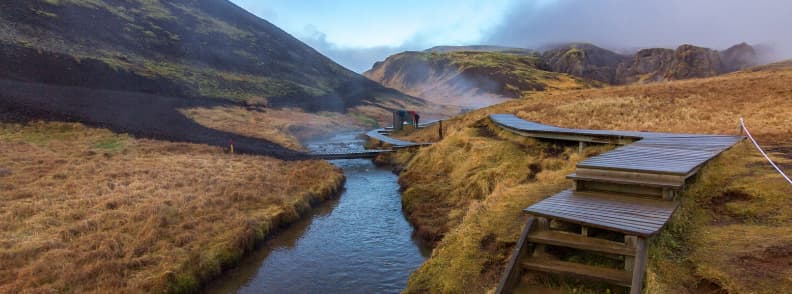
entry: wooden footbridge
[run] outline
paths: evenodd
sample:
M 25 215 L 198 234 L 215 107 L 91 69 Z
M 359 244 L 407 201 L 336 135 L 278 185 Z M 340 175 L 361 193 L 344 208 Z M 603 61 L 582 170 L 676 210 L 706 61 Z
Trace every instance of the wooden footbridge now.
M 509 294 L 525 270 L 603 281 L 630 288 L 632 293 L 641 293 L 647 260 L 647 239 L 658 233 L 669 220 L 679 205 L 678 198 L 688 179 L 697 173 L 704 164 L 744 138 L 737 136 L 702 135 L 622 131 L 610 131 L 560 128 L 526 121 L 509 114 L 496 114 L 489 117 L 495 124 L 518 135 L 536 138 L 579 142 L 581 150 L 587 143 L 627 145 L 577 163 L 576 171 L 567 177 L 573 181 L 573 188 L 549 197 L 523 210 L 530 216 L 496 292 Z M 564 261 L 545 251 L 550 246 L 587 251 L 623 262 L 623 268 L 616 269 Z M 572 224 L 580 229 L 572 232 L 557 229 L 551 223 Z M 596 230 L 618 236 L 618 240 L 600 238 L 601 234 L 593 234 Z
M 389 149 L 348 150 L 337 150 L 329 152 L 321 152 L 308 154 L 311 159 L 319 159 L 328 160 L 343 159 L 374 158 L 379 155 L 385 153 L 391 153 L 400 149 L 427 146 L 433 143 L 418 143 L 396 139 L 389 136 L 393 129 L 393 127 L 372 130 L 364 134 L 370 139 L 379 141 L 389 146 Z M 417 128 L 423 128 L 437 123 L 440 121 L 431 121 L 423 124 L 419 124 Z

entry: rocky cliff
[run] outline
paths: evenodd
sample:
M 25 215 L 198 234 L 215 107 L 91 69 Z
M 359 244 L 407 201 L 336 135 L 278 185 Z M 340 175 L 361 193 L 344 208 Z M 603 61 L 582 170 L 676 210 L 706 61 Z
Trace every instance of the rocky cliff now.
M 423 52 L 405 52 L 388 57 L 385 61 L 377 62 L 365 76 L 384 85 L 418 97 L 444 104 L 460 104 L 460 100 L 467 104 L 496 97 L 507 98 L 517 98 L 533 91 L 556 89 L 584 88 L 605 84 L 647 83 L 713 76 L 734 71 L 757 64 L 757 55 L 750 45 L 742 43 L 720 52 L 707 48 L 690 45 L 682 45 L 675 49 L 657 48 L 642 49 L 631 55 L 624 55 L 586 43 L 572 43 L 550 48 L 543 52 L 495 46 L 438 46 Z

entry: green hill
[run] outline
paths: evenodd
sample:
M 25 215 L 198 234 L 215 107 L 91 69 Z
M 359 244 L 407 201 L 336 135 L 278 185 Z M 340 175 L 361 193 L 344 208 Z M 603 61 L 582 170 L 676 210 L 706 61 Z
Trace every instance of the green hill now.
M 168 95 L 245 100 L 264 97 L 271 106 L 297 106 L 309 110 L 331 110 L 340 111 L 353 106 L 374 103 L 383 99 L 403 99 L 419 105 L 420 101 L 374 83 L 344 68 L 270 23 L 251 14 L 228 1 L 194 0 L 161 1 L 157 0 L 32 0 L 28 1 L 3 1 L 0 5 L 0 52 L 0 78 L 13 80 L 113 90 L 135 91 Z
M 528 51 L 478 51 L 430 50 L 423 52 L 405 52 L 388 57 L 385 61 L 376 63 L 371 70 L 364 73 L 365 76 L 384 85 L 414 96 L 421 97 L 436 103 L 467 106 L 479 104 L 486 105 L 501 101 L 505 98 L 518 98 L 529 92 L 551 89 L 569 89 L 588 88 L 598 83 L 566 74 L 541 70 L 542 60 L 538 54 Z

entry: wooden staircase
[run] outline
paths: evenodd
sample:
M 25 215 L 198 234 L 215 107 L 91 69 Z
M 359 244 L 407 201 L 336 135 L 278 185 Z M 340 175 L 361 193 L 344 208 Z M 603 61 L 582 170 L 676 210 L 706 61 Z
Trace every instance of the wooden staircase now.
M 582 146 L 587 143 L 603 143 L 628 145 L 587 159 L 577 164 L 576 171 L 566 177 L 573 181 L 573 188 L 549 197 L 525 209 L 530 216 L 495 293 L 509 293 L 524 271 L 533 271 L 605 282 L 630 288 L 630 293 L 641 293 L 647 261 L 647 240 L 660 231 L 677 209 L 679 193 L 684 189 L 687 179 L 696 174 L 705 163 L 744 138 L 738 136 L 704 135 L 575 129 L 555 127 L 522 120 L 509 114 L 494 114 L 489 117 L 496 124 L 518 135 L 544 139 L 576 141 Z M 618 268 L 591 265 L 565 261 L 553 254 L 549 247 L 567 252 L 582 251 L 598 255 L 622 265 Z M 591 233 L 593 229 L 612 239 L 608 240 Z M 580 228 L 574 232 L 559 230 L 570 227 Z
M 637 228 L 646 228 L 647 222 L 659 229 L 673 212 L 676 207 L 673 196 L 685 183 L 639 175 L 629 178 L 616 177 L 604 174 L 574 173 L 568 177 L 575 182 L 574 189 L 565 191 L 534 208 L 525 210 L 534 217 L 525 230 L 524 246 L 532 244 L 532 250 L 516 256 L 515 265 L 520 268 L 519 272 L 526 270 L 535 271 L 587 280 L 600 281 L 624 287 L 630 288 L 632 293 L 641 293 L 647 258 L 646 238 L 652 233 L 650 228 L 642 231 Z M 588 252 L 622 262 L 623 266 L 619 269 L 564 261 L 546 252 L 549 246 Z M 610 232 L 612 236 L 623 236 L 623 242 L 619 242 L 591 236 L 592 228 Z M 576 232 L 563 231 L 551 228 L 550 222 L 579 224 L 580 230 Z

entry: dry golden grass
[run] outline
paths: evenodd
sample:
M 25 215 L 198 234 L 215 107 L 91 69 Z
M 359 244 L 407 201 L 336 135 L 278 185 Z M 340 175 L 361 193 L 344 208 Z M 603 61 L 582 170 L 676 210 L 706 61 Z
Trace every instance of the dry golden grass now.
M 677 212 L 668 228 L 653 240 L 650 249 L 650 266 L 647 275 L 647 292 L 652 293 L 680 292 L 713 289 L 723 289 L 731 293 L 792 293 L 792 228 L 792 197 L 792 187 L 775 172 L 749 142 L 743 142 L 712 161 L 701 171 L 694 184 L 684 192 L 682 209 Z M 789 154 L 774 153 L 780 162 L 789 166 L 792 161 Z
M 564 127 L 597 129 L 636 130 L 672 132 L 721 134 L 738 134 L 739 117 L 744 117 L 752 133 L 766 142 L 775 143 L 792 140 L 792 104 L 792 65 L 786 66 L 767 66 L 755 71 L 744 71 L 718 77 L 659 83 L 561 92 L 554 91 L 533 93 L 523 99 L 492 106 L 445 122 L 451 132 L 459 128 L 456 124 L 466 125 L 483 118 L 492 113 L 513 113 L 528 120 Z M 438 132 L 433 127 L 418 131 L 425 136 L 433 136 Z M 415 134 L 420 139 L 421 134 Z
M 306 151 L 300 142 L 310 138 L 351 129 L 372 129 L 391 123 L 391 112 L 381 107 L 390 107 L 397 109 L 406 107 L 393 101 L 381 101 L 379 106 L 364 105 L 356 107 L 345 113 L 328 112 L 308 113 L 298 109 L 272 109 L 250 110 L 240 106 L 204 108 L 192 108 L 179 110 L 186 116 L 207 127 L 257 138 L 264 139 L 294 150 Z M 432 116 L 446 116 L 458 113 L 458 108 L 435 105 L 430 105 L 422 110 L 422 114 Z
M 231 107 L 197 108 L 183 109 L 182 113 L 204 126 L 216 129 L 268 140 L 291 149 L 304 151 L 304 147 L 300 144 L 301 140 L 335 131 L 340 131 L 345 129 L 363 126 L 366 122 L 360 121 L 353 116 L 330 112 L 307 113 L 297 109 L 281 109 L 249 110 L 243 107 L 235 106 Z
M 425 149 L 413 158 L 400 178 L 401 183 L 408 187 L 403 194 L 404 208 L 420 236 L 432 240 L 442 238 L 430 259 L 411 276 L 406 292 L 457 293 L 479 293 L 487 291 L 497 280 L 526 219 L 521 210 L 531 204 L 570 186 L 564 177 L 573 171 L 575 163 L 589 155 L 607 150 L 609 146 L 589 147 L 584 154 L 577 153 L 577 148 L 558 146 L 504 133 L 488 125 L 479 125 L 462 130 L 433 146 Z
M 407 170 L 399 180 L 407 189 L 404 194 L 406 212 L 421 231 L 446 233 L 430 259 L 411 276 L 407 292 L 485 292 L 493 289 L 524 223 L 521 209 L 572 184 L 564 178 L 581 158 L 567 149 L 555 157 L 538 154 L 539 150 L 547 149 L 547 143 L 522 142 L 513 135 L 495 132 L 495 136 L 477 131 L 490 113 L 514 113 L 525 119 L 564 127 L 698 133 L 737 134 L 738 119 L 742 116 L 760 142 L 773 151 L 771 156 L 782 163 L 787 170 L 792 170 L 792 119 L 792 68 L 785 66 L 771 66 L 714 78 L 575 91 L 535 93 L 528 97 L 472 112 L 445 122 L 447 137 L 435 146 L 423 149 L 412 158 L 400 157 Z M 785 293 L 792 291 L 792 254 L 788 228 L 792 225 L 792 189 L 771 169 L 749 143 L 742 143 L 708 165 L 684 194 L 685 202 L 667 229 L 651 241 L 650 261 L 646 287 L 648 293 L 680 293 L 722 289 L 730 292 Z M 437 128 L 427 128 L 404 134 L 407 139 L 432 140 Z M 562 289 L 579 292 L 601 291 L 576 284 L 561 284 Z M 533 166 L 542 166 L 534 181 L 527 180 Z M 603 151 L 588 149 L 587 153 Z
M 87 128 L 79 124 L 38 122 L 25 125 L 0 123 L 0 208 L 0 293 L 35 292 L 88 292 L 105 293 L 178 292 L 195 291 L 203 281 L 235 262 L 273 229 L 297 218 L 310 208 L 310 203 L 331 196 L 344 180 L 342 172 L 328 163 L 319 161 L 287 162 L 267 157 L 224 154 L 221 149 L 207 146 L 135 139 L 100 129 Z

